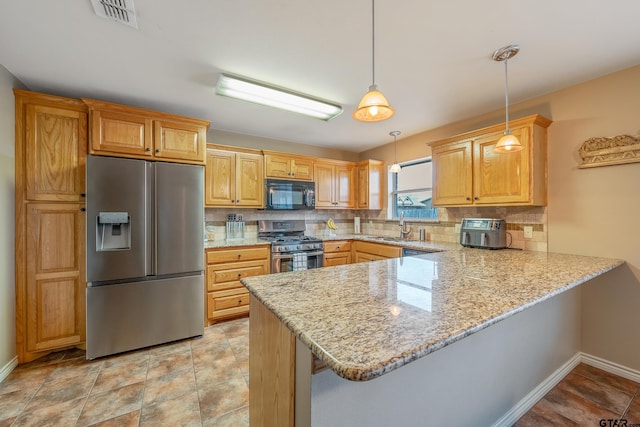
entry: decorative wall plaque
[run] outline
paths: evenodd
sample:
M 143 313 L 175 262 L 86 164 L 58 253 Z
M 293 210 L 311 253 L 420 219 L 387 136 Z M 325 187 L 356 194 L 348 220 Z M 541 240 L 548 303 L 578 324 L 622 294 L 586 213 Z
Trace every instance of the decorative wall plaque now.
M 637 162 L 640 162 L 640 136 L 622 135 L 611 137 L 597 137 L 586 140 L 579 149 L 579 153 L 582 159 L 582 163 L 578 168 L 586 168 Z

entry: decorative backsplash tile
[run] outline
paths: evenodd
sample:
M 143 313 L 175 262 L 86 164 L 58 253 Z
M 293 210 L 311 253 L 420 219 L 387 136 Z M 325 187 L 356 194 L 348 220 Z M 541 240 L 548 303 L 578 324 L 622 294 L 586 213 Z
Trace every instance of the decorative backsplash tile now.
M 455 243 L 459 242 L 459 231 L 456 231 L 456 224 L 460 224 L 463 218 L 498 218 L 507 220 L 507 230 L 512 239 L 510 247 L 527 250 L 546 252 L 548 239 L 546 207 L 470 207 L 466 208 L 439 208 L 440 219 L 438 222 L 405 220 L 406 228 L 411 228 L 411 232 L 406 238 L 418 241 L 419 230 L 424 228 L 427 241 Z M 245 221 L 245 234 L 248 238 L 257 236 L 257 224 L 260 219 L 303 219 L 306 224 L 306 234 L 310 235 L 323 236 L 329 233 L 326 221 L 332 217 L 339 230 L 332 231 L 337 235 L 350 235 L 354 233 L 354 217 L 360 217 L 361 234 L 399 237 L 400 228 L 397 220 L 386 220 L 386 210 L 375 211 L 361 210 L 335 210 L 317 209 L 313 211 L 272 211 L 252 209 L 205 209 L 205 223 L 214 227 L 215 240 L 225 240 L 225 224 L 228 213 L 242 213 Z M 533 234 L 531 239 L 524 239 L 524 226 L 532 226 Z

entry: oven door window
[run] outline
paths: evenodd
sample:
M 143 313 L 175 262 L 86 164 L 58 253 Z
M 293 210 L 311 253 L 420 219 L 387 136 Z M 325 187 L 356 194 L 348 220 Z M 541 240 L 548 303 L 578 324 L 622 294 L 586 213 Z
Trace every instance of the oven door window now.
M 306 256 L 306 266 L 296 262 L 294 253 L 280 254 L 272 254 L 272 273 L 279 273 L 302 270 L 322 267 L 322 253 L 315 252 Z

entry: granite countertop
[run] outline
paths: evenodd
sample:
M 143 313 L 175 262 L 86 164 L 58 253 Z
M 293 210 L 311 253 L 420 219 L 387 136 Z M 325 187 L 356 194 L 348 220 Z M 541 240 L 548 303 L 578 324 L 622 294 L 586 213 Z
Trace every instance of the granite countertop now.
M 363 381 L 375 378 L 476 332 L 623 264 L 622 260 L 549 253 L 512 250 L 488 250 L 464 248 L 457 244 L 456 249 L 419 256 L 246 278 L 240 281 L 305 344 L 338 375 L 349 380 Z
M 265 245 L 269 245 L 272 243 L 266 240 L 260 239 L 256 237 L 249 237 L 249 238 L 230 240 L 209 240 L 204 242 L 204 249 L 217 248 L 233 247 L 246 246 Z

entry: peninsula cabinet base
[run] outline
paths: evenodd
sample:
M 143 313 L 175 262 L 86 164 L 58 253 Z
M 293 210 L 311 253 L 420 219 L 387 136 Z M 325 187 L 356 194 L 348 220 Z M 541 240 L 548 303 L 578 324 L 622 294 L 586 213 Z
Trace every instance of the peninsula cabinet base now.
M 384 426 L 429 426 L 510 425 L 529 408 L 522 403 L 529 393 L 549 378 L 580 351 L 580 291 L 576 288 L 551 298 L 404 366 L 369 381 L 359 382 L 343 379 L 330 370 L 311 375 L 311 351 L 252 295 L 250 318 L 250 426 L 269 426 L 324 427 L 341 425 Z M 459 409 L 464 401 L 464 411 Z

